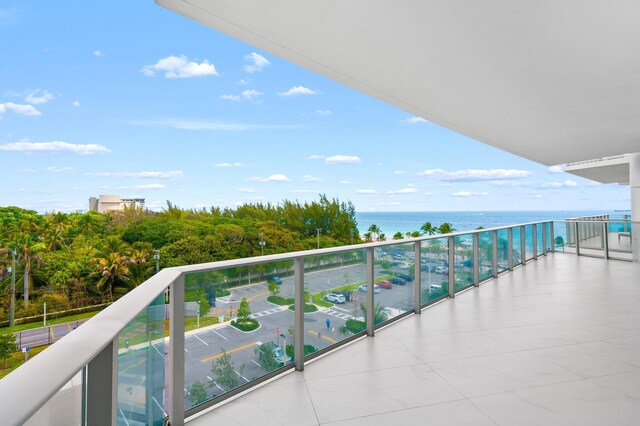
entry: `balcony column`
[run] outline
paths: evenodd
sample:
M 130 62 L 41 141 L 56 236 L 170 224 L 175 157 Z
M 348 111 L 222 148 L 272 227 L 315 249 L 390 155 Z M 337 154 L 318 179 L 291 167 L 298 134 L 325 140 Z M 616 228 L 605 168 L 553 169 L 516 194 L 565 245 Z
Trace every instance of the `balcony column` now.
M 632 223 L 631 228 L 631 240 L 633 261 L 640 263 L 640 182 L 640 153 L 635 153 L 630 155 L 629 163 L 630 169 L 631 215 L 631 219 Z

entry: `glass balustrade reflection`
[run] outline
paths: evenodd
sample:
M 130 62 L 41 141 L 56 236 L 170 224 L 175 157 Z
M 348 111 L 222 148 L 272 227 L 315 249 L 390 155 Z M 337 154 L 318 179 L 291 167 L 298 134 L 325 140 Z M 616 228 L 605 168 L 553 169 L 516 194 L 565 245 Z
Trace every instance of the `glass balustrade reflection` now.
M 413 311 L 414 285 L 420 285 L 414 282 L 415 260 L 414 244 L 398 244 L 375 249 L 374 282 L 378 289 L 374 293 L 374 321 L 375 325 L 398 316 L 409 311 Z
M 578 222 L 578 235 L 581 254 L 601 255 L 601 253 L 604 248 L 604 238 L 605 236 L 603 223 L 600 221 L 591 220 L 587 221 L 582 221 Z
M 169 305 L 165 303 L 165 293 L 160 295 L 119 333 L 118 345 L 117 423 L 121 425 L 137 424 L 163 425 L 168 409 L 168 378 L 166 367 L 168 361 L 169 345 Z
M 525 228 L 525 238 L 526 256 L 526 260 L 530 260 L 534 258 L 534 253 L 533 248 L 534 250 L 533 237 L 533 225 L 526 225 Z
M 365 313 L 367 308 L 366 289 L 366 250 L 353 250 L 329 255 L 309 256 L 304 259 L 305 314 L 304 345 L 305 357 L 319 350 L 328 348 L 352 336 L 362 333 L 366 330 Z M 289 354 L 293 359 L 293 351 Z
M 569 232 L 573 225 L 574 224 L 563 221 L 554 221 L 554 239 L 553 243 L 556 252 L 571 252 L 575 253 L 575 243 L 570 243 L 570 239 Z
M 82 417 L 83 412 L 82 408 L 83 396 L 83 371 L 80 371 L 68 382 L 35 413 L 31 417 L 23 426 L 60 425 L 79 425 L 84 424 Z
M 479 263 L 479 277 L 480 281 L 487 279 L 493 276 L 493 247 L 492 234 L 491 230 L 486 232 L 482 232 L 478 234 Z
M 536 234 L 537 239 L 537 243 L 536 247 L 538 256 L 543 254 L 544 247 L 543 238 L 543 224 L 536 224 L 536 230 L 537 236 Z
M 508 229 L 502 229 L 497 231 L 498 254 L 497 261 L 498 272 L 502 272 L 508 270 L 509 266 L 508 259 L 508 251 L 509 247 L 508 242 Z
M 473 286 L 473 239 L 472 235 L 463 235 L 454 237 L 455 251 L 454 257 L 455 261 L 453 266 L 455 273 L 454 277 L 455 287 L 455 292 L 457 292 L 468 287 Z M 449 271 L 453 267 L 449 264 Z
M 521 227 L 512 228 L 512 235 L 513 241 L 512 246 L 513 266 L 522 265 L 522 248 L 521 231 Z
M 238 388 L 276 370 L 292 363 L 294 327 L 293 305 L 295 292 L 292 260 L 264 263 L 248 266 L 185 274 L 185 385 L 184 394 L 186 410 Z
M 608 238 L 609 256 L 610 258 L 624 260 L 632 260 L 631 231 L 631 223 L 628 221 L 610 221 L 607 226 L 607 233 L 606 238 Z
M 439 238 L 437 239 L 432 239 L 421 242 L 421 257 L 420 261 L 421 277 L 421 304 L 424 305 L 440 299 L 448 295 L 448 259 L 448 238 Z
M 551 239 L 551 222 L 547 222 L 544 224 L 546 231 L 546 247 L 549 253 L 552 249 L 553 245 L 553 241 Z

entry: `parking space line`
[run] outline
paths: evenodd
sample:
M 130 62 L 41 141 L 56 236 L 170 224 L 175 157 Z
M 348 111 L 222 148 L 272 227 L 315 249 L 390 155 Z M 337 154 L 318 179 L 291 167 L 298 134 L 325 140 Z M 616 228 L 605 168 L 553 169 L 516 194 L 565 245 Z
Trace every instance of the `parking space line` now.
M 234 370 L 238 376 L 245 380 L 247 382 L 249 382 L 249 380 L 238 372 L 237 370 Z
M 254 363 L 256 365 L 260 367 L 262 366 L 257 362 L 255 360 L 251 359 L 250 361 Z
M 229 339 L 219 333 L 212 329 L 213 330 L 209 330 L 221 337 L 225 340 L 227 340 Z
M 159 351 L 155 345 L 151 344 L 151 345 L 158 353 L 159 354 L 164 358 L 164 354 Z
M 68 328 L 71 333 L 72 329 L 70 323 L 67 323 Z
M 206 378 L 207 377 L 209 381 L 213 382 L 213 379 L 209 376 L 207 374 Z
M 203 343 L 208 346 L 210 345 L 207 343 L 199 337 L 198 338 L 197 334 L 194 334 L 194 338 L 195 337 Z

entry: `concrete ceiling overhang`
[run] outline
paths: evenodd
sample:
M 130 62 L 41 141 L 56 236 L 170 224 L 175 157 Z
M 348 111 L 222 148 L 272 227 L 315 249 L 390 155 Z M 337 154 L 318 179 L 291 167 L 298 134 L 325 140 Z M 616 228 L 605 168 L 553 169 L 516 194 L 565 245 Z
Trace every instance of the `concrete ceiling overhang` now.
M 569 164 L 565 166 L 564 171 L 578 176 L 606 184 L 615 183 L 628 185 L 630 180 L 630 165 L 628 156 L 624 155 L 620 156 Z
M 640 151 L 640 1 L 634 0 L 545 0 L 446 1 L 423 0 L 155 0 L 158 4 L 256 47 L 416 115 L 490 145 L 543 164 L 553 165 Z

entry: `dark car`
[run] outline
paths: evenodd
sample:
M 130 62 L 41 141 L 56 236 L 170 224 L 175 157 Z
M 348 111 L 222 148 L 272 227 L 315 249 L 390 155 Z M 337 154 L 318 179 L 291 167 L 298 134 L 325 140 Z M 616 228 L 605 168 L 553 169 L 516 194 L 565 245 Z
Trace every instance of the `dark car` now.
M 392 284 L 399 285 L 406 285 L 406 280 L 403 279 L 399 277 L 392 277 L 394 278 L 390 278 L 389 280 Z
M 275 276 L 274 276 L 269 279 L 270 282 L 274 282 L 278 285 L 282 285 L 283 282 L 282 281 L 279 277 Z
M 352 301 L 354 298 L 354 293 L 351 291 L 341 291 L 339 292 L 335 292 L 342 294 L 345 298 L 347 302 Z
M 412 282 L 414 278 L 413 277 L 413 276 L 406 274 L 396 274 L 396 277 L 398 277 L 406 281 L 407 282 Z

